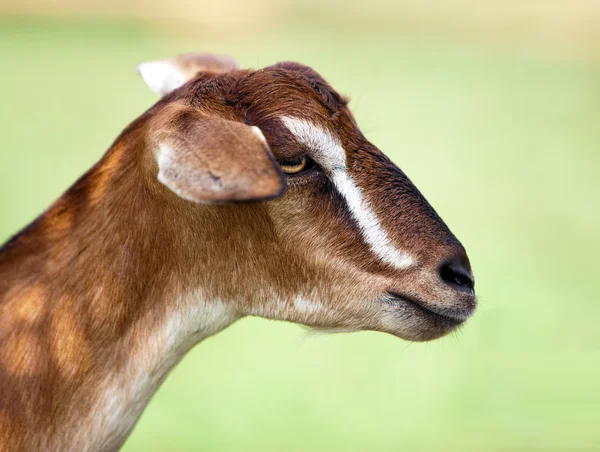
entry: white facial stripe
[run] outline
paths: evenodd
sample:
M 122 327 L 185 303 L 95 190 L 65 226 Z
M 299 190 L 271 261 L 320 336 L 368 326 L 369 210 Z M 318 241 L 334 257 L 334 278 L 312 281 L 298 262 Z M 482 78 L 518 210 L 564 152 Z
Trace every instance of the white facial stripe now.
M 411 266 L 414 262 L 412 257 L 408 254 L 399 250 L 393 245 L 368 202 L 363 196 L 360 188 L 356 185 L 347 171 L 346 154 L 338 140 L 329 132 L 304 120 L 291 117 L 281 117 L 283 124 L 304 144 L 311 149 L 315 159 L 329 174 L 337 190 L 344 198 L 354 219 L 358 224 L 365 240 L 372 250 L 382 261 L 399 269 L 404 269 Z
M 353 181 L 349 175 L 345 170 L 335 170 L 332 176 L 334 184 L 339 192 L 343 195 L 355 219 L 359 225 L 365 240 L 370 246 L 374 253 L 383 261 L 399 269 L 404 269 L 410 267 L 413 263 L 412 257 L 406 253 L 396 249 L 381 226 L 375 214 L 367 201 L 363 197 L 359 187 Z
M 280 117 L 281 121 L 296 138 L 310 149 L 314 157 L 324 169 L 331 173 L 337 169 L 346 171 L 346 154 L 339 142 L 332 134 L 304 120 L 291 117 Z

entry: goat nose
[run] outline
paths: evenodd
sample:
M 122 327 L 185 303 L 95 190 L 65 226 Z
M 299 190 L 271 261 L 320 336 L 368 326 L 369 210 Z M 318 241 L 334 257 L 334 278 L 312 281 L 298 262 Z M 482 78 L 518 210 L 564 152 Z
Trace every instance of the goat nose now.
M 463 251 L 448 259 L 440 266 L 439 273 L 442 280 L 449 286 L 456 290 L 470 293 L 474 293 L 474 279 L 470 268 L 470 264 L 466 253 Z

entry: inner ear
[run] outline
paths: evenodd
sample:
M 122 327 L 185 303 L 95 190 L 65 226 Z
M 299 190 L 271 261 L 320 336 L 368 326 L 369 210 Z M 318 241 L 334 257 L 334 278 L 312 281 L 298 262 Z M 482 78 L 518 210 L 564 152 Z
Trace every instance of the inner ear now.
M 222 55 L 216 55 L 205 53 L 190 53 L 180 55 L 167 59 L 151 61 L 140 64 L 137 68 L 137 71 L 152 91 L 162 95 L 166 94 L 178 88 L 201 73 L 209 73 L 218 74 L 238 69 L 238 65 L 236 61 L 230 57 Z
M 182 198 L 198 203 L 229 203 L 271 200 L 280 196 L 286 191 L 286 179 L 274 158 L 260 129 L 237 122 L 220 119 L 209 119 L 197 118 L 190 122 L 190 113 L 179 116 L 174 129 L 160 133 L 158 156 L 158 180 Z

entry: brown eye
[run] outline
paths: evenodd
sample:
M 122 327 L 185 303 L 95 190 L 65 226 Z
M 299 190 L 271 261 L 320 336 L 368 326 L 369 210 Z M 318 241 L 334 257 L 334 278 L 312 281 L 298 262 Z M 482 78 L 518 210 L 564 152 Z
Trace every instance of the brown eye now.
M 279 161 L 280 166 L 283 172 L 290 175 L 294 175 L 312 167 L 312 161 L 305 156 L 299 156 Z

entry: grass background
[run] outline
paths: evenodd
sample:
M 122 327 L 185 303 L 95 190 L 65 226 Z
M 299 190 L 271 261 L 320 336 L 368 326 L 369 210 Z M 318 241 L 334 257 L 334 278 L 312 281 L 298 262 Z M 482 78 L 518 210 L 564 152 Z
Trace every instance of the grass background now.
M 195 348 L 163 384 L 126 444 L 124 451 L 215 451 L 389 451 L 600 450 L 600 300 L 598 295 L 600 128 L 600 61 L 590 52 L 549 52 L 541 47 L 520 45 L 518 39 L 492 40 L 384 24 L 380 27 L 320 17 L 311 22 L 300 13 L 286 22 L 234 33 L 170 28 L 130 20 L 0 17 L 0 134 L 0 242 L 5 240 L 41 212 L 102 155 L 118 132 L 156 100 L 135 73 L 136 63 L 195 49 L 235 55 L 243 66 L 260 67 L 281 60 L 297 60 L 313 66 L 339 90 L 353 98 L 351 105 L 365 134 L 407 172 L 469 250 L 481 303 L 478 313 L 459 334 L 427 344 L 410 344 L 384 334 L 368 333 L 308 337 L 300 326 L 247 318 Z

